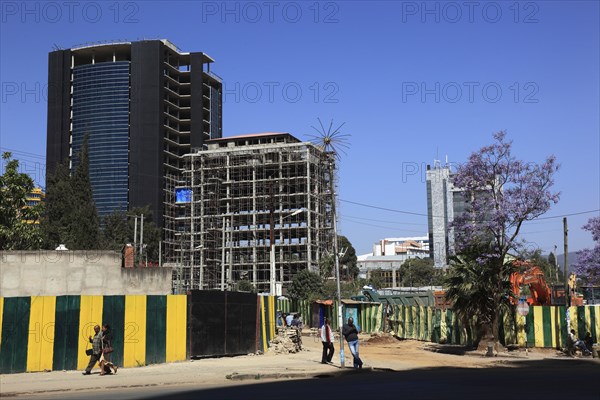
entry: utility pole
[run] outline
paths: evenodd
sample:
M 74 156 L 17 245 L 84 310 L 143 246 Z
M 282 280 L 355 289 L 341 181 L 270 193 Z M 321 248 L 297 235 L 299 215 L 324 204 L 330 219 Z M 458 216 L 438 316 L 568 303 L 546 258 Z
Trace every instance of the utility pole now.
M 337 290 L 338 312 L 338 318 L 340 353 L 340 365 L 343 369 L 345 365 L 343 328 L 343 306 L 341 300 L 341 294 L 340 273 L 338 244 L 337 229 L 336 199 L 335 190 L 334 173 L 333 160 L 330 160 L 330 188 L 332 207 L 333 232 L 334 242 L 335 267 Z
M 275 262 L 274 234 L 274 202 L 273 183 L 272 179 L 269 183 L 270 213 L 269 211 L 270 238 L 269 236 L 270 244 L 270 264 L 269 262 L 270 270 L 270 294 L 273 295 L 275 294 L 275 275 L 276 271 Z
M 568 235 L 567 218 L 563 216 L 563 222 L 564 244 L 564 276 L 565 298 L 565 304 L 568 308 L 570 305 L 570 297 L 568 283 Z
M 134 265 L 137 265 L 137 215 L 135 215 L 134 218 Z
M 559 267 L 557 257 L 557 245 L 554 245 L 554 254 L 553 252 L 555 264 L 554 266 L 555 268 L 556 282 L 559 283 Z
M 140 249 L 139 251 L 141 257 L 143 254 L 143 232 L 144 216 L 145 215 L 141 214 L 140 219 Z

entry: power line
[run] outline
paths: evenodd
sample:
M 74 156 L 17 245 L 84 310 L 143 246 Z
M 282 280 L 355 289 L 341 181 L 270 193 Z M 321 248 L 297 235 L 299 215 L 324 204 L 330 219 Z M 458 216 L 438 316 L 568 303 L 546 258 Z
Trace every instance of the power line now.
M 352 215 L 348 215 L 344 214 L 342 216 L 355 219 L 368 221 L 381 222 L 389 224 L 400 225 L 408 225 L 421 226 L 425 226 L 428 224 L 420 223 L 415 223 L 403 222 L 395 221 L 383 220 L 366 218 L 358 217 Z
M 422 235 L 424 235 L 422 231 L 409 230 L 405 229 L 401 229 L 373 224 L 366 223 L 358 221 L 354 221 L 348 217 L 345 217 L 341 216 L 340 219 L 344 220 L 344 221 L 363 225 L 364 226 L 369 226 L 390 230 L 392 230 L 396 232 L 405 232 L 418 233 Z
M 536 218 L 535 220 L 542 220 L 558 218 L 563 218 L 563 217 L 579 215 L 591 213 L 598 212 L 600 211 L 600 209 L 596 209 L 594 210 L 593 210 L 578 212 L 560 215 L 555 216 L 543 217 Z
M 381 207 L 362 203 L 347 200 L 341 199 L 339 200 L 342 202 L 358 205 L 365 207 L 383 210 L 386 211 L 399 213 L 411 215 L 422 216 L 427 217 L 427 214 L 411 212 Z
M 0 147 L 0 149 L 8 151 L 15 154 L 21 154 L 25 156 L 43 159 L 45 160 L 46 157 L 35 153 L 33 153 L 17 150 L 4 147 Z
M 341 203 L 342 202 L 358 205 L 365 207 L 383 210 L 386 211 L 407 214 L 411 215 L 424 216 L 429 216 L 426 214 L 418 213 L 387 208 L 372 205 L 350 201 L 348 200 L 340 199 Z M 571 213 L 553 216 L 535 218 L 533 221 L 560 218 L 591 213 L 598 212 L 600 211 L 600 209 L 594 209 L 596 210 L 591 210 Z

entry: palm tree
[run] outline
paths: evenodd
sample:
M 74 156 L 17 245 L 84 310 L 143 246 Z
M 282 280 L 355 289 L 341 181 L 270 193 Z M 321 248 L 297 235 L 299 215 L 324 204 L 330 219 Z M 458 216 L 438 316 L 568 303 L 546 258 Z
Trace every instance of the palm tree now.
M 498 281 L 497 270 L 486 264 L 482 264 L 477 258 L 481 251 L 474 250 L 466 254 L 451 257 L 451 266 L 445 282 L 447 288 L 446 299 L 452 302 L 454 311 L 467 332 L 467 337 L 473 338 L 473 345 L 482 351 L 485 347 L 487 342 L 496 340 L 498 333 L 498 318 L 493 318 L 496 312 L 511 311 L 510 297 L 514 296 L 509 278 L 516 268 L 511 262 L 503 268 L 504 276 L 500 280 L 502 286 L 498 287 Z M 499 294 L 501 299 L 499 305 L 495 302 Z M 471 335 L 475 329 L 475 336 Z

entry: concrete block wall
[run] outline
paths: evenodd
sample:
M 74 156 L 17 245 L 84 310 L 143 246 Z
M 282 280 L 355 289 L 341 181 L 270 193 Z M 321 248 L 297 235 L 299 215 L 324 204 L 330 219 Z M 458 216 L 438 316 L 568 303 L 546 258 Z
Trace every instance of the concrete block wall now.
M 84 295 L 165 295 L 171 293 L 172 269 L 164 267 L 160 268 L 122 268 L 121 253 L 112 251 L 1 251 L 0 256 L 0 296 L 5 297 Z

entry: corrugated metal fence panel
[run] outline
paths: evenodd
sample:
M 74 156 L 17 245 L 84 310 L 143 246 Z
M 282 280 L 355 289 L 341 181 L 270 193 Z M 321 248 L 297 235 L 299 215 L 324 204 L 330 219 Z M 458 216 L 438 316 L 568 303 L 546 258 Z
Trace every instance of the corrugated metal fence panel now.
M 124 354 L 124 344 L 126 339 L 128 341 L 137 340 L 133 337 L 125 337 L 135 335 L 137 326 L 133 326 L 132 321 L 125 322 L 125 296 L 121 295 L 116 295 L 112 296 L 103 296 L 102 303 L 102 320 L 97 322 L 110 324 L 113 340 L 112 344 L 113 352 L 110 356 L 110 361 L 119 366 L 123 366 Z M 89 360 L 89 357 L 85 356 L 86 360 Z
M 86 368 L 90 358 L 84 352 L 91 347 L 88 338 L 94 334 L 93 327 L 105 323 L 110 324 L 113 334 L 113 352 L 110 359 L 115 365 L 129 367 L 169 361 L 186 360 L 187 320 L 187 295 L 165 296 L 83 296 L 56 296 L 0 298 L 0 373 L 32 372 L 47 370 L 69 370 Z
M 182 361 L 186 359 L 187 339 L 187 295 L 170 295 L 166 297 L 166 331 L 165 358 L 166 362 Z
M 465 328 L 452 310 L 436 310 L 429 307 L 415 306 L 394 305 L 389 318 L 390 328 L 395 335 L 401 338 L 431 341 L 440 343 L 461 344 L 470 344 L 473 340 L 472 333 L 475 327 L 471 326 L 471 332 Z M 499 334 L 504 344 L 518 344 L 523 346 L 553 348 L 565 346 L 568 333 L 565 308 L 556 306 L 532 306 L 526 318 L 513 311 L 501 314 Z M 581 338 L 589 331 L 596 343 L 600 332 L 600 306 L 569 307 L 570 319 L 570 329 L 575 329 L 577 336 Z
M 146 336 L 149 340 L 146 340 L 146 364 L 151 364 L 164 363 L 166 360 L 166 310 L 167 304 L 165 296 L 157 295 L 147 295 L 146 320 Z
M 275 296 L 259 296 L 259 302 L 260 306 L 259 315 L 259 349 L 264 352 L 268 349 L 270 341 L 272 340 L 276 333 L 276 306 L 277 304 Z
M 31 297 L 14 297 L 4 299 L 2 325 L 2 338 L 0 344 L 0 373 L 10 373 L 25 372 L 27 365 L 28 343 L 29 336 L 28 333 L 30 313 Z
M 52 297 L 32 296 L 31 301 L 29 327 L 29 334 L 27 350 L 27 371 L 37 371 L 52 370 L 53 359 L 55 315 L 56 305 L 56 297 Z
M 125 337 L 123 351 L 123 367 L 131 367 L 142 366 L 146 364 L 146 319 L 147 307 L 145 295 L 127 295 L 125 298 Z
M 54 343 L 53 370 L 72 370 L 77 369 L 78 351 L 78 340 L 80 309 L 80 296 L 58 296 L 56 299 L 56 311 L 55 322 Z
M 82 295 L 80 298 L 79 321 L 78 336 L 78 349 L 77 353 L 78 357 L 77 364 L 77 369 L 84 369 L 87 365 L 90 357 L 85 354 L 86 349 L 92 346 L 88 338 L 94 335 L 94 326 L 101 324 L 103 313 L 103 296 Z

